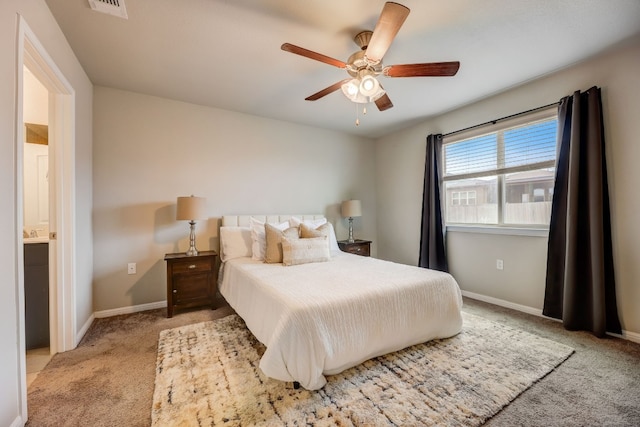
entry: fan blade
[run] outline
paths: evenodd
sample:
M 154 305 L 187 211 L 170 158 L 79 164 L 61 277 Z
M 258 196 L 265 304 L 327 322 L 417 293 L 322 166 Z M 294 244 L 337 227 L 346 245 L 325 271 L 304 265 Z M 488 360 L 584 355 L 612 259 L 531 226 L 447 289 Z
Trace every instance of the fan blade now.
M 284 43 L 281 47 L 282 50 L 302 56 L 325 63 L 342 69 L 346 68 L 346 64 L 341 61 L 327 56 L 289 43 Z
M 365 54 L 366 59 L 374 63 L 378 63 L 381 61 L 407 17 L 411 9 L 397 3 L 391 2 L 386 2 L 374 30 Z
M 383 73 L 385 76 L 392 77 L 409 77 L 432 76 L 454 76 L 457 72 L 460 66 L 458 60 L 453 62 L 426 63 L 416 64 L 393 65 L 384 68 Z
M 305 100 L 310 101 L 314 101 L 319 99 L 331 93 L 332 93 L 341 88 L 342 85 L 350 81 L 350 79 L 345 79 L 332 85 L 306 98 L 305 99 Z
M 387 94 L 386 92 L 385 94 L 376 100 L 375 103 L 379 111 L 384 111 L 388 109 L 393 107 L 393 105 L 390 99 Z

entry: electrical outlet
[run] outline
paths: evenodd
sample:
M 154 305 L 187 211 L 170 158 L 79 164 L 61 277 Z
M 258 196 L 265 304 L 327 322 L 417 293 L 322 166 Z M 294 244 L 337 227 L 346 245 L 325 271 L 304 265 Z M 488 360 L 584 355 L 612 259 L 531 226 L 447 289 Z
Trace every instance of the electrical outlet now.
M 127 270 L 129 275 L 136 274 L 137 272 L 137 268 L 136 263 L 128 263 L 127 268 Z
M 504 268 L 504 263 L 502 259 L 497 259 L 496 262 L 496 268 L 499 270 L 503 270 Z

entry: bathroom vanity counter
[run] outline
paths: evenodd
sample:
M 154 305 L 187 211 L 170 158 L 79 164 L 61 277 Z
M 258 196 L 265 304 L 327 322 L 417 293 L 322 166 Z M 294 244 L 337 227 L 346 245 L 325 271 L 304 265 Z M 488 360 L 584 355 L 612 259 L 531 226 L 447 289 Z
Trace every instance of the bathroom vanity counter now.
M 24 238 L 24 242 L 25 244 L 44 243 L 48 243 L 49 241 L 49 237 L 47 236 L 42 236 L 38 237 L 32 237 Z

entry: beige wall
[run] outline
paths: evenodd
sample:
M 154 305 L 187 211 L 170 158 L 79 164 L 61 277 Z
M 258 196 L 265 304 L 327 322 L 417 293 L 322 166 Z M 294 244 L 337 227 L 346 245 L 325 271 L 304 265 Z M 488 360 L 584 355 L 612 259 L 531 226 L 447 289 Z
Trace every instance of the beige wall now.
M 471 105 L 426 121 L 419 125 L 381 138 L 376 145 L 376 168 L 378 235 L 378 255 L 383 258 L 416 265 L 418 258 L 422 189 L 426 135 L 433 133 L 447 133 L 554 102 L 576 90 L 585 90 L 594 85 L 602 87 L 604 110 L 606 149 L 611 195 L 613 239 L 619 312 L 624 329 L 640 339 L 640 311 L 637 306 L 640 299 L 640 224 L 637 220 L 640 204 L 638 185 L 640 178 L 638 137 L 640 129 L 640 40 L 637 38 L 609 53 Z M 448 234 L 448 253 L 452 274 L 457 278 L 461 289 L 541 311 L 544 293 L 544 273 L 546 266 L 546 238 L 453 232 Z M 504 271 L 496 271 L 495 258 L 504 259 Z
M 330 131 L 96 86 L 94 93 L 94 309 L 101 311 L 166 300 L 166 268 L 163 258 L 165 253 L 184 251 L 188 246 L 188 223 L 175 221 L 175 197 L 193 194 L 206 197 L 209 220 L 197 222 L 197 246 L 199 250 L 218 249 L 218 220 L 223 214 L 324 213 L 336 226 L 337 238 L 347 238 L 346 222 L 339 216 L 339 202 L 351 198 L 360 198 L 363 204 L 363 217 L 355 221 L 355 236 L 376 240 L 373 141 Z M 137 262 L 137 275 L 127 275 L 128 262 Z
M 75 311 L 76 333 L 90 317 L 92 312 L 91 264 L 92 260 L 91 223 L 91 144 L 92 90 L 91 84 L 75 57 L 53 17 L 42 0 L 3 0 L 0 4 L 0 193 L 7 206 L 0 210 L 0 269 L 2 271 L 0 309 L 0 342 L 4 343 L 0 356 L 0 425 L 22 425 L 26 420 L 21 418 L 20 401 L 22 394 L 19 362 L 21 349 L 18 342 L 23 341 L 23 337 L 18 336 L 18 252 L 16 206 L 16 141 L 15 124 L 17 116 L 16 107 L 17 72 L 19 68 L 16 62 L 18 45 L 17 36 L 18 13 L 23 16 L 49 55 L 75 90 L 75 102 L 76 110 L 74 131 L 76 144 L 75 161 L 76 168 L 75 183 L 76 196 L 75 217 L 77 234 L 74 238 L 77 256 L 75 267 L 76 287 L 76 306 L 70 308 Z

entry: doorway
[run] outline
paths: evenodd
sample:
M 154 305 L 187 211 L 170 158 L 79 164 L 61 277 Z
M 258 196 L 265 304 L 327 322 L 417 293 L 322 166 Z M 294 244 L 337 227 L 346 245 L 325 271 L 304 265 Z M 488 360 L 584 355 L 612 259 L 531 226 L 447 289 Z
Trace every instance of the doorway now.
M 51 323 L 49 305 L 49 211 L 56 209 L 51 205 L 54 201 L 49 198 L 49 186 L 56 186 L 49 178 L 49 140 L 48 135 L 49 113 L 49 92 L 25 65 L 23 71 L 23 118 L 24 122 L 23 169 L 23 237 L 25 312 L 25 332 L 27 389 L 51 358 L 50 335 Z
M 15 134 L 16 172 L 15 204 L 16 232 L 16 258 L 19 336 L 20 340 L 18 351 L 21 399 L 20 403 L 22 418 L 27 421 L 26 348 L 25 322 L 24 219 L 24 144 L 26 131 L 24 124 L 24 94 L 25 68 L 43 85 L 47 92 L 48 181 L 49 185 L 48 235 L 49 329 L 50 354 L 70 350 L 76 347 L 75 266 L 73 239 L 75 232 L 74 218 L 75 200 L 75 167 L 74 162 L 75 142 L 74 138 L 75 100 L 74 90 L 37 38 L 23 17 L 19 15 L 16 73 L 17 78 Z

